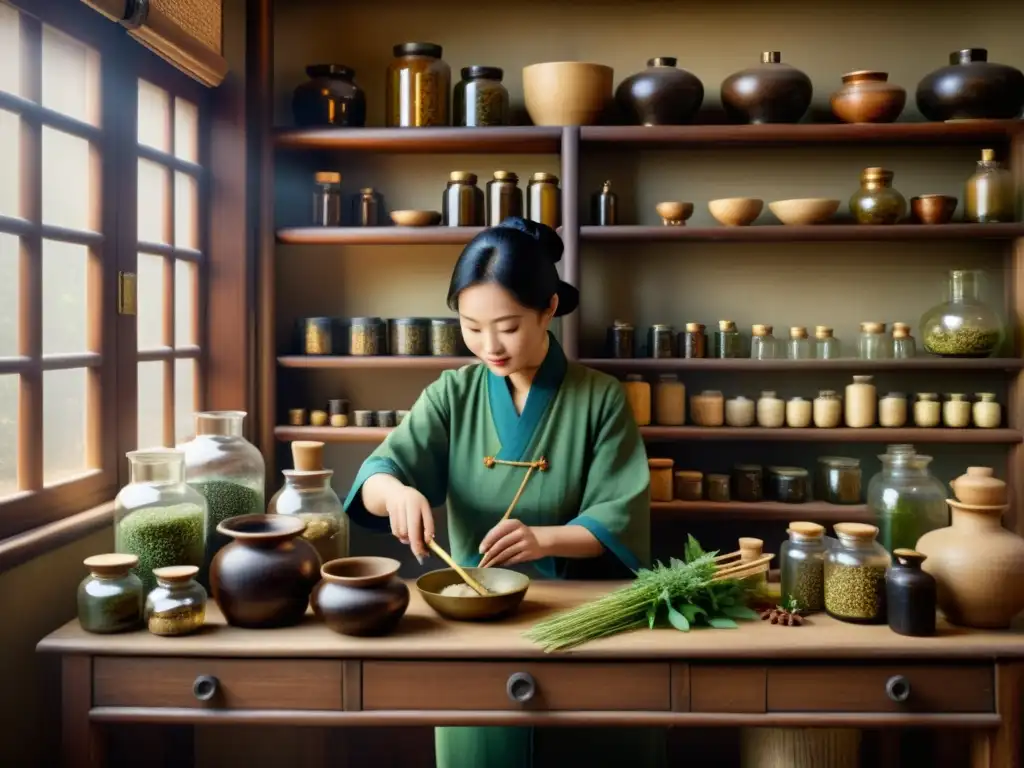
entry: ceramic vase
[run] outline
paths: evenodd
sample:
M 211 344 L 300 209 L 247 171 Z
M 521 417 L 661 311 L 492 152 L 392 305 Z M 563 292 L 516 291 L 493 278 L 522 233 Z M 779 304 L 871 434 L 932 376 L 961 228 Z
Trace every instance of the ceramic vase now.
M 330 629 L 343 635 L 362 636 L 378 636 L 388 634 L 394 630 L 405 613 L 410 601 L 409 587 L 396 575 L 400 565 L 397 560 L 383 557 L 349 557 L 334 560 L 324 564 L 321 570 L 322 580 L 315 589 L 311 600 L 314 612 Z
M 658 57 L 648 60 L 646 69 L 628 77 L 620 83 L 615 92 L 615 101 L 624 119 L 629 123 L 649 126 L 664 125 L 681 125 L 690 123 L 698 113 L 704 99 L 704 87 L 700 79 L 688 71 L 677 67 L 677 59 L 673 57 Z
M 831 95 L 830 102 L 833 113 L 839 119 L 847 123 L 890 123 L 897 119 L 905 106 L 906 92 L 902 87 L 888 82 L 888 73 L 864 70 L 847 73 L 842 76 L 843 86 Z
M 781 54 L 776 51 L 762 52 L 762 64 L 735 73 L 724 80 L 721 87 L 721 100 L 728 118 L 735 123 L 798 123 L 807 111 L 811 103 L 813 90 L 811 80 L 805 73 L 781 61 Z
M 917 86 L 916 100 L 919 111 L 929 120 L 936 121 L 967 119 L 1013 119 L 1019 117 L 1024 106 L 1024 73 L 1011 66 L 988 62 L 988 50 L 979 48 L 956 51 L 949 55 L 949 64 L 925 76 Z

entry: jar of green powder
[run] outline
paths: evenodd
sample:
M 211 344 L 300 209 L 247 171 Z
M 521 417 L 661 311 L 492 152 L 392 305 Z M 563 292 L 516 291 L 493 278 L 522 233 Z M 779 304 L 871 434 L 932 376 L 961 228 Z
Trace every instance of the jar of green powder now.
M 109 634 L 134 630 L 141 627 L 143 614 L 143 585 L 138 576 L 131 570 L 138 565 L 138 559 L 135 555 L 110 553 L 91 556 L 83 560 L 90 573 L 79 585 L 77 592 L 78 619 L 81 626 L 88 633 Z

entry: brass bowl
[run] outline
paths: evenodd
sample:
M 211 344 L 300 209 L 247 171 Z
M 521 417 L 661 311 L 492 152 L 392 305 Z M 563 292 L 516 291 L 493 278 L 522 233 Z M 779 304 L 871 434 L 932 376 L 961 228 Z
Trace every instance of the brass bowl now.
M 951 221 L 957 206 L 957 197 L 939 194 L 927 194 L 913 197 L 910 202 L 913 220 L 922 224 L 931 225 L 947 224 Z
M 441 220 L 441 213 L 435 211 L 423 210 L 396 210 L 390 212 L 390 217 L 394 223 L 399 226 L 419 227 L 432 226 L 438 225 Z
M 495 594 L 486 596 L 446 596 L 439 593 L 448 585 L 464 583 L 454 569 L 446 568 L 425 573 L 416 580 L 416 587 L 427 604 L 443 617 L 455 620 L 473 621 L 497 618 L 515 612 L 523 600 L 530 584 L 530 578 L 524 574 L 509 569 L 495 568 L 465 568 L 466 572 Z
M 667 201 L 658 203 L 655 207 L 658 214 L 662 219 L 665 226 L 685 226 L 685 222 L 690 218 L 694 210 L 694 205 L 690 202 Z

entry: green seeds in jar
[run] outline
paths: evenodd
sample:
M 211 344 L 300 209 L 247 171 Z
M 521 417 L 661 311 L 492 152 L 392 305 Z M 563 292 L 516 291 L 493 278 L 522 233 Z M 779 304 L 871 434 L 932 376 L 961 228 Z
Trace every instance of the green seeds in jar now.
M 422 356 L 430 354 L 430 334 L 427 320 L 422 318 L 396 318 L 389 321 L 389 347 L 391 354 L 403 356 Z
M 996 330 L 985 330 L 974 328 L 962 328 L 954 330 L 931 330 L 925 335 L 924 342 L 925 349 L 929 352 L 940 356 L 963 357 L 982 357 L 990 355 L 995 349 L 1000 339 L 1000 332 Z
M 387 354 L 387 348 L 386 327 L 384 321 L 378 317 L 358 317 L 350 319 L 349 332 L 349 351 L 352 356 L 374 356 Z
M 461 328 L 458 320 L 446 318 L 431 319 L 430 353 L 435 356 L 460 356 L 462 352 L 461 345 Z
M 206 522 L 204 509 L 195 504 L 183 503 L 165 507 L 144 508 L 134 511 L 120 521 L 115 532 L 117 552 L 135 554 L 139 560 L 137 571 L 146 592 L 152 591 L 157 581 L 151 572 L 157 568 L 179 565 L 193 565 L 201 568 L 204 562 Z
M 824 569 L 824 599 L 826 611 L 837 619 L 868 623 L 882 621 L 885 616 L 885 567 L 869 565 L 860 566 L 826 562 Z
M 815 558 L 793 562 L 791 566 L 783 596 L 784 600 L 791 599 L 796 601 L 801 610 L 806 612 L 819 611 L 823 608 L 824 600 L 824 562 L 820 559 Z

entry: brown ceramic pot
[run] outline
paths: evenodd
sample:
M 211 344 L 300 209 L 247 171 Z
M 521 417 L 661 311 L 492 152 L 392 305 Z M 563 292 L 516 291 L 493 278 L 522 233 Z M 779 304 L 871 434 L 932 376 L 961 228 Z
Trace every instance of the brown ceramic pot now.
M 987 49 L 958 50 L 949 55 L 950 64 L 927 75 L 917 86 L 916 99 L 918 109 L 928 120 L 939 121 L 958 119 L 1013 119 L 1019 117 L 1024 106 L 1024 73 L 1011 66 L 989 62 Z
M 292 106 L 295 123 L 301 127 L 364 127 L 366 117 L 366 105 L 364 93 L 354 81 L 355 71 L 342 64 L 320 64 L 308 66 L 305 70 L 311 79 L 297 87 L 293 93 Z
M 673 57 L 658 57 L 648 60 L 646 69 L 623 80 L 615 90 L 616 104 L 626 122 L 642 125 L 679 125 L 691 123 L 698 112 L 704 99 L 704 87 L 700 79 L 685 69 L 677 68 L 677 59 Z
M 958 501 L 962 504 L 970 505 L 1001 506 L 1007 504 L 1007 488 L 1005 482 L 994 477 L 994 470 L 990 467 L 968 467 L 966 473 L 953 480 L 950 485 Z
M 223 521 L 216 527 L 219 532 L 234 540 L 218 552 L 211 564 L 210 575 L 213 596 L 229 624 L 249 628 L 267 628 L 293 625 L 301 621 L 307 609 L 311 592 L 320 577 L 320 559 L 315 549 L 301 537 L 306 524 L 296 517 L 270 514 L 240 516 Z
M 912 197 L 910 203 L 912 216 L 915 222 L 930 225 L 945 224 L 951 221 L 955 212 L 958 201 L 956 197 L 939 194 L 927 194 Z
M 938 606 L 951 623 L 967 627 L 993 629 L 1006 628 L 1024 607 L 1024 539 L 1002 527 L 1001 518 L 1007 506 L 971 507 L 950 499 L 953 525 L 928 532 L 919 539 L 916 550 L 927 556 L 922 568 L 936 579 L 938 591 Z
M 832 110 L 836 117 L 846 123 L 887 123 L 896 121 L 904 107 L 906 100 L 906 92 L 902 87 L 887 82 L 889 73 L 865 70 L 847 73 L 842 76 L 843 86 L 831 95 L 830 101 Z
M 787 64 L 781 63 L 781 55 L 778 51 L 762 52 L 762 64 L 734 73 L 724 80 L 721 87 L 721 101 L 730 121 L 741 123 L 796 123 L 805 115 L 811 103 L 813 91 L 811 80 L 805 73 Z
M 386 635 L 393 631 L 407 610 L 410 598 L 409 588 L 397 575 L 400 564 L 397 560 L 383 557 L 350 557 L 331 560 L 321 568 L 322 580 L 315 589 L 312 598 L 314 612 L 334 631 L 344 635 L 363 636 Z

